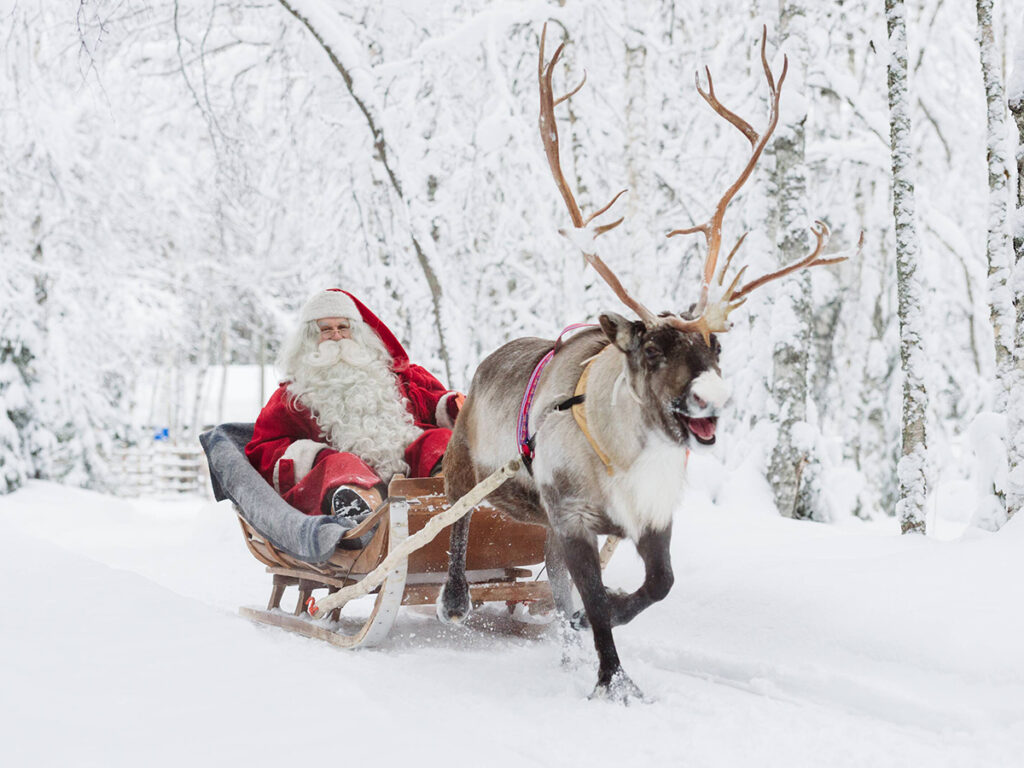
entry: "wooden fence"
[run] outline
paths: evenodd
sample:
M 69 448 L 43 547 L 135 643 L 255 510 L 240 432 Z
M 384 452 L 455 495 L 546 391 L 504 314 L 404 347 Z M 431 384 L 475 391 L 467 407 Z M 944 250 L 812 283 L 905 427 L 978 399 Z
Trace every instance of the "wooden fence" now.
M 127 496 L 188 494 L 210 494 L 210 482 L 204 453 L 198 444 L 185 443 L 177 444 L 167 441 L 153 441 L 145 444 L 121 447 L 114 450 L 112 467 L 120 494 Z

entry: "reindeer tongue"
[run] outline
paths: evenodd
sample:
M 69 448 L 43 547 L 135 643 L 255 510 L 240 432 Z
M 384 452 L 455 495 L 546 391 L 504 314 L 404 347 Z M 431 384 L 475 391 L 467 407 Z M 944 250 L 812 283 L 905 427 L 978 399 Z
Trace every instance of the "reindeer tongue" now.
M 713 438 L 715 433 L 715 423 L 712 419 L 706 418 L 692 418 L 688 420 L 688 427 L 697 437 L 703 440 L 709 440 Z

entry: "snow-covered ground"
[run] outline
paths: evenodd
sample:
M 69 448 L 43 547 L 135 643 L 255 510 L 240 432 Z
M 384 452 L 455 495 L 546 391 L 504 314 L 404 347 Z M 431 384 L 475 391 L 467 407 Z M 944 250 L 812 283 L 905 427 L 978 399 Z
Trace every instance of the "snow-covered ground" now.
M 202 499 L 125 500 L 37 481 L 0 500 L 0 660 L 0 766 L 23 766 L 404 765 L 585 766 L 954 766 L 985 768 L 1021 766 L 1024 753 L 1024 520 L 1015 519 L 996 535 L 971 530 L 955 541 L 896 536 L 894 524 L 828 526 L 787 520 L 727 500 L 751 498 L 735 490 L 713 502 L 699 486 L 676 518 L 673 548 L 677 584 L 667 599 L 615 633 L 625 668 L 653 703 L 627 707 L 586 700 L 595 680 L 595 661 L 588 636 L 578 665 L 564 667 L 553 628 L 534 625 L 518 635 L 495 611 L 496 630 L 441 628 L 427 609 L 404 609 L 388 639 L 380 648 L 350 652 L 243 620 L 236 607 L 265 603 L 270 579 L 246 551 L 230 506 Z M 631 547 L 623 545 L 609 566 L 608 583 L 635 588 L 643 570 Z

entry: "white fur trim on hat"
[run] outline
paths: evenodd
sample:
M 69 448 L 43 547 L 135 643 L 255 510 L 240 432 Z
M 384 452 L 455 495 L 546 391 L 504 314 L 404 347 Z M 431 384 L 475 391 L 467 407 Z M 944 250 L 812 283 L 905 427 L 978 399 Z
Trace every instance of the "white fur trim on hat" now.
M 361 316 L 355 304 L 348 295 L 339 291 L 326 290 L 318 292 L 308 299 L 301 309 L 300 322 L 308 322 L 329 317 L 340 317 L 359 320 Z

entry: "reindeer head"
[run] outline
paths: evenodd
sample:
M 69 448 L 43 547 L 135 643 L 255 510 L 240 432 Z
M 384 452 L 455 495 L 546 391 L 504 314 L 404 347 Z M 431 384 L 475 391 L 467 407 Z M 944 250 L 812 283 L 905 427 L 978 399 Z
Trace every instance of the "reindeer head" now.
M 612 344 L 625 355 L 625 373 L 630 394 L 639 402 L 645 426 L 661 431 L 672 441 L 682 445 L 714 445 L 718 414 L 729 396 L 729 389 L 721 377 L 719 362 L 720 345 L 713 334 L 707 344 L 699 334 L 681 331 L 668 325 L 648 326 L 642 322 L 629 320 L 615 313 L 607 313 L 600 316 L 600 325 Z
M 708 249 L 703 268 L 700 293 L 692 313 L 655 315 L 632 297 L 590 244 L 595 238 L 617 226 L 623 219 L 599 226 L 595 220 L 611 208 L 625 190 L 621 191 L 607 204 L 585 219 L 560 168 L 558 132 L 553 108 L 579 91 L 586 79 L 566 95 L 555 99 L 551 81 L 554 68 L 566 44 L 559 45 L 549 62 L 545 65 L 546 24 L 541 37 L 538 73 L 540 90 L 540 133 L 548 163 L 576 231 L 572 238 L 585 257 L 625 305 L 638 314 L 642 322 L 632 323 L 616 315 L 604 315 L 600 322 L 614 344 L 628 356 L 631 375 L 638 378 L 640 371 L 648 371 L 643 381 L 653 398 L 670 398 L 674 420 L 664 417 L 665 423 L 681 424 L 701 442 L 714 442 L 714 417 L 700 403 L 718 402 L 697 392 L 693 401 L 686 398 L 701 388 L 700 377 L 708 370 L 718 374 L 718 344 L 713 334 L 726 332 L 731 328 L 730 313 L 743 304 L 753 290 L 787 274 L 814 266 L 841 263 L 846 257 L 820 258 L 829 233 L 826 224 L 818 220 L 812 228 L 817 243 L 810 256 L 738 287 L 747 267 L 740 268 L 727 287 L 724 281 L 733 258 L 746 236 L 740 236 L 719 271 L 718 263 L 724 217 L 729 204 L 752 173 L 778 122 L 780 93 L 789 64 L 785 58 L 777 84 L 766 59 L 766 27 L 761 42 L 761 59 L 769 90 L 770 111 L 767 128 L 759 134 L 750 124 L 722 105 L 716 97 L 710 71 L 706 69 L 709 88 L 702 90 L 698 74 L 695 82 L 698 92 L 714 111 L 739 130 L 750 143 L 751 153 L 742 171 L 719 200 L 710 218 L 700 225 L 671 231 L 668 236 L 701 232 L 706 238 Z M 680 389 L 685 381 L 688 394 L 684 396 Z M 699 350 L 699 341 L 706 349 Z

